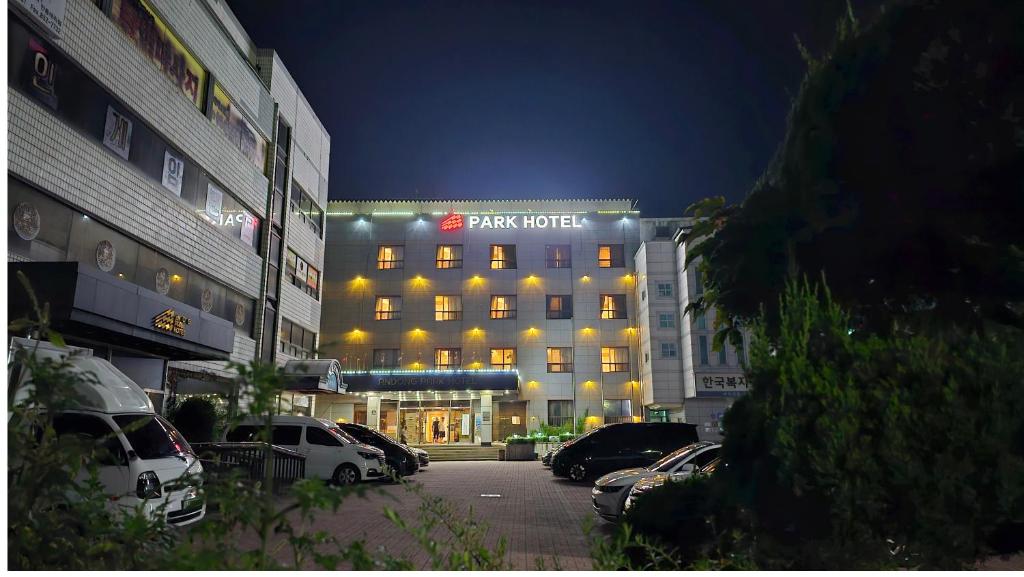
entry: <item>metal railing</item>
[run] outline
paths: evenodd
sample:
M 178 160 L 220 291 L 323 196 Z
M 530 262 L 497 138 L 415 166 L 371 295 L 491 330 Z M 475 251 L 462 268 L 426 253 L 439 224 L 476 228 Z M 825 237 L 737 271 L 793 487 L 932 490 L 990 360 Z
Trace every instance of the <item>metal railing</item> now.
M 266 443 L 256 442 L 217 442 L 215 443 L 196 443 L 192 444 L 202 463 L 205 471 L 213 475 L 223 475 L 230 474 L 234 471 L 240 471 L 251 481 L 260 481 L 264 480 Z M 273 452 L 273 476 L 275 488 L 285 488 L 297 480 L 304 478 L 306 457 L 300 453 L 278 446 L 271 445 Z

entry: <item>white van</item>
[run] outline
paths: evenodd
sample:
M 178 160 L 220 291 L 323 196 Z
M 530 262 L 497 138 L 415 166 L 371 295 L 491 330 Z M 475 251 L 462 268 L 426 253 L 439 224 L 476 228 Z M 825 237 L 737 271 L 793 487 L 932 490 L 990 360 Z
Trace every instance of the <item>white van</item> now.
M 155 413 L 152 403 L 141 387 L 107 361 L 93 356 L 91 350 L 74 347 L 58 347 L 50 343 L 14 337 L 11 347 L 11 353 L 20 348 L 34 351 L 38 359 L 66 360 L 71 371 L 84 377 L 74 385 L 79 399 L 74 407 L 54 416 L 54 426 L 58 436 L 75 435 L 81 438 L 103 440 L 105 451 L 98 468 L 99 480 L 112 505 L 128 509 L 140 507 L 151 519 L 162 508 L 168 525 L 182 526 L 197 522 L 205 516 L 206 505 L 198 493 L 202 465 L 187 442 L 171 423 Z M 29 369 L 9 363 L 8 382 L 22 385 L 14 405 L 26 402 L 31 388 L 31 375 Z M 190 479 L 186 484 L 180 481 L 182 477 Z
M 360 443 L 329 420 L 310 417 L 277 415 L 272 418 L 272 444 L 295 451 L 305 456 L 305 478 L 316 478 L 342 485 L 351 485 L 363 480 L 378 479 L 386 476 L 384 452 L 377 448 Z M 248 442 L 257 440 L 259 429 L 263 426 L 259 417 L 248 417 L 226 434 L 226 440 L 230 442 Z

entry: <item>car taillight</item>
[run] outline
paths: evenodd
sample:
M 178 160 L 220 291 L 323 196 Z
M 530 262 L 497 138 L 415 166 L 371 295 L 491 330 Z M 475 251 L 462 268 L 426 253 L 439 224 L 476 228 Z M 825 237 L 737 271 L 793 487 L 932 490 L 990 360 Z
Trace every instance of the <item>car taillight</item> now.
M 161 496 L 161 491 L 160 482 L 155 472 L 151 471 L 140 473 L 137 483 L 137 496 L 143 499 L 156 498 Z

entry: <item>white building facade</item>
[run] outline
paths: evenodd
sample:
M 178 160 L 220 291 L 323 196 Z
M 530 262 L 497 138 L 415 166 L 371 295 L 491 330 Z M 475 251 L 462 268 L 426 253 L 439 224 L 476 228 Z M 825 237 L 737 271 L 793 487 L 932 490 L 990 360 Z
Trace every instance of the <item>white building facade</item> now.
M 323 207 L 326 201 L 329 137 L 273 51 L 257 49 L 224 3 L 214 0 L 69 0 L 46 4 L 57 11 L 40 16 L 17 8 L 35 3 L 12 2 L 7 40 L 9 53 L 8 258 L 12 280 L 16 271 L 26 274 L 41 297 L 54 305 L 54 324 L 70 343 L 95 349 L 144 387 L 159 407 L 176 394 L 226 394 L 233 375 L 225 363 L 261 359 L 283 363 L 294 357 L 313 355 L 319 323 L 320 272 L 323 268 Z M 11 315 L 22 315 L 26 307 L 16 280 L 9 287 Z M 288 277 L 290 262 L 299 262 L 305 278 Z M 285 320 L 299 327 L 297 348 L 292 330 L 282 339 Z

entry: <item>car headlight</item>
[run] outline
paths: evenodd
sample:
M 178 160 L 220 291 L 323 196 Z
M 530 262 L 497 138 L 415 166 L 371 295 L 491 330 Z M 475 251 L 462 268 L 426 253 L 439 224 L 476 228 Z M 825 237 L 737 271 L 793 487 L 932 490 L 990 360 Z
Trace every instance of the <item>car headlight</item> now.
M 201 464 L 200 460 L 196 459 L 191 466 L 190 465 L 186 471 L 186 476 L 197 476 L 203 473 L 203 468 Z
M 361 451 L 357 451 L 358 455 L 368 460 L 376 460 L 378 459 L 378 455 L 374 453 Z

